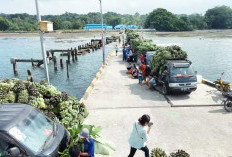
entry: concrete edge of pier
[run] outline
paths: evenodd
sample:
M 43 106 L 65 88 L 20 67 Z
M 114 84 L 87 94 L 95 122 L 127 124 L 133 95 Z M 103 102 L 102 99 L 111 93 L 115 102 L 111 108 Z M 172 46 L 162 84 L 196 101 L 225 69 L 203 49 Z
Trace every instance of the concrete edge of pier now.
M 115 52 L 114 49 L 115 48 L 113 48 L 110 53 L 109 53 L 107 58 L 106 59 L 106 64 L 101 66 L 95 77 L 92 81 L 90 85 L 86 90 L 83 96 L 80 100 L 79 102 L 82 104 L 85 104 L 85 102 L 92 91 L 97 82 L 97 80 L 101 77 L 102 73 L 107 65 L 111 57 L 111 55 Z

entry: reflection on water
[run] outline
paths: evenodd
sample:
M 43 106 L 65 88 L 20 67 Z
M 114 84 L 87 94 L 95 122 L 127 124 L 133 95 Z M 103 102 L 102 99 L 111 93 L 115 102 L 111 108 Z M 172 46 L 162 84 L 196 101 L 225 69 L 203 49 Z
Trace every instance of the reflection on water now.
M 222 72 L 225 72 L 223 79 L 232 82 L 232 38 L 202 38 L 201 36 L 195 37 L 162 37 L 151 35 L 146 35 L 145 38 L 151 39 L 158 45 L 166 46 L 175 44 L 181 46 L 183 50 L 187 51 L 190 60 L 192 61 L 194 69 L 198 72 L 198 74 L 203 76 L 203 77 L 212 81 L 214 81 L 219 77 Z
M 92 80 L 95 76 L 102 64 L 102 51 L 100 48 L 99 50 L 92 52 L 82 56 L 78 56 L 78 62 L 72 63 L 72 61 L 69 69 L 71 78 L 67 79 L 66 72 L 66 66 L 62 69 L 58 66 L 58 71 L 54 72 L 54 69 L 52 61 L 49 65 L 49 72 L 51 84 L 57 87 L 61 91 L 67 91 L 71 95 L 81 98 L 83 95 L 86 89 L 90 84 Z M 0 38 L 0 57 L 1 61 L 0 68 L 0 79 L 10 78 L 14 78 L 13 69 L 12 65 L 10 62 L 10 58 L 13 57 L 20 59 L 31 59 L 29 58 L 38 59 L 42 59 L 42 55 L 40 45 L 39 37 L 25 37 L 13 38 L 7 37 L 9 38 Z M 72 47 L 78 47 L 78 45 L 82 45 L 87 43 L 91 41 L 91 38 L 71 39 L 46 38 L 45 44 L 46 50 L 53 49 L 69 49 Z M 27 76 L 27 69 L 31 69 L 35 81 L 38 82 L 45 79 L 45 75 L 43 66 L 35 68 L 31 67 L 31 63 L 17 63 L 18 73 L 19 73 L 17 77 L 21 79 L 26 80 Z M 113 48 L 113 44 L 106 45 L 106 57 Z M 61 58 L 65 61 L 68 57 L 61 57 L 56 53 L 58 60 Z

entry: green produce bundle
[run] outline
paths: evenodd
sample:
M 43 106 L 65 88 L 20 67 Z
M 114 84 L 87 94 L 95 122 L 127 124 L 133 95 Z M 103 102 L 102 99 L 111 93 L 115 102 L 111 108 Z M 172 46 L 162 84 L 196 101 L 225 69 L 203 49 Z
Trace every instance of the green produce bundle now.
M 161 74 L 163 70 L 165 62 L 165 60 L 170 59 L 187 59 L 187 53 L 184 51 L 178 46 L 174 45 L 175 46 L 161 47 L 157 47 L 156 52 L 152 59 L 150 64 L 153 71 L 159 72 Z
M 38 109 L 43 112 L 49 117 L 53 120 L 62 124 L 67 128 L 69 128 L 74 125 L 78 125 L 83 123 L 85 117 L 87 117 L 88 113 L 84 105 L 79 103 L 77 98 L 69 96 L 66 92 L 62 92 L 58 91 L 55 87 L 50 85 L 45 81 L 41 82 L 40 84 L 16 79 L 7 79 L 4 81 L 0 81 L 0 104 L 7 103 L 17 103 L 28 104 Z
M 18 102 L 17 100 L 18 103 L 27 104 L 29 99 L 29 95 L 27 90 L 23 90 L 19 93 L 18 94 Z

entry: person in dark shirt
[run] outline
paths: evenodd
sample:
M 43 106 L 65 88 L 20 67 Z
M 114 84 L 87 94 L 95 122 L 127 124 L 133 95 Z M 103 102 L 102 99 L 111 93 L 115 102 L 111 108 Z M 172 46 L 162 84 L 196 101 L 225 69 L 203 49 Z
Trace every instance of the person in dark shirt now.
M 89 130 L 87 128 L 83 128 L 80 134 L 79 133 L 79 137 L 84 141 L 84 152 L 81 152 L 79 156 L 80 157 L 94 157 L 94 141 L 91 137 L 90 139 L 89 133 Z

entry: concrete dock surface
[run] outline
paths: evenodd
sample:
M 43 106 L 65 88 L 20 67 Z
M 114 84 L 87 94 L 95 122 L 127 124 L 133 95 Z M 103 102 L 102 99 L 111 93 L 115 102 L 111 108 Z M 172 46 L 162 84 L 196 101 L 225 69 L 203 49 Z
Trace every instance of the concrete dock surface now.
M 166 151 L 167 154 L 182 149 L 189 153 L 191 157 L 227 157 L 232 156 L 232 114 L 225 111 L 222 106 L 212 106 L 215 105 L 221 105 L 222 97 L 220 93 L 213 88 L 203 84 L 198 83 L 198 90 L 188 95 L 172 95 L 165 98 L 162 94 L 154 90 L 150 90 L 147 86 L 140 86 L 137 79 L 131 79 L 126 73 L 126 64 L 122 60 L 122 56 L 119 52 L 119 56 L 112 55 L 109 62 L 85 103 L 85 104 L 89 111 L 89 115 L 84 123 L 91 124 L 102 127 L 102 132 L 103 137 L 115 143 L 117 147 L 116 152 L 111 157 L 127 157 L 130 150 L 128 139 L 132 130 L 133 122 L 135 121 L 144 114 L 149 114 L 154 125 L 149 136 L 149 140 L 147 144 L 150 151 L 154 148 L 158 147 Z M 143 157 L 144 153 L 140 151 L 137 151 L 135 157 Z M 170 103 L 167 102 L 167 98 L 172 102 Z M 101 155 L 96 155 L 96 157 L 101 157 Z

